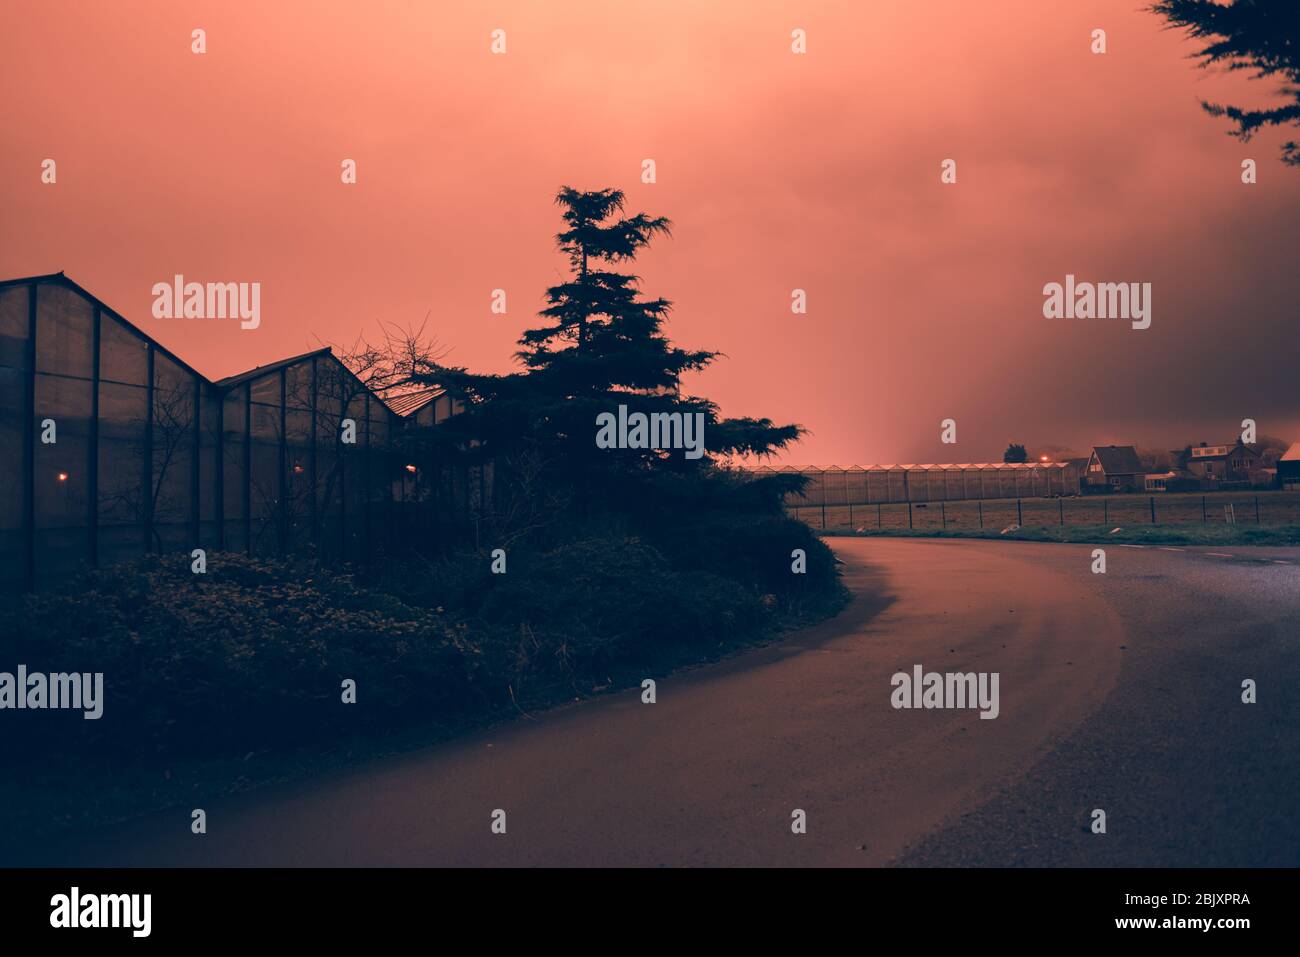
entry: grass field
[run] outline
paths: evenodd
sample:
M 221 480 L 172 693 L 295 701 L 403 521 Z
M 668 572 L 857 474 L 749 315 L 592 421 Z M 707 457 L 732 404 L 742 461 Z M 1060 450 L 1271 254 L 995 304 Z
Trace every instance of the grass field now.
M 1196 494 L 1135 494 L 1091 497 L 1000 499 L 918 503 L 890 503 L 866 505 L 789 506 L 789 512 L 817 530 L 833 533 L 991 534 L 998 537 L 1002 529 L 1018 524 L 1027 529 L 1061 529 L 1107 535 L 1117 526 L 1129 534 L 1140 528 L 1178 530 L 1183 539 L 1195 529 L 1198 540 L 1227 540 L 1210 535 L 1215 528 L 1231 534 L 1229 540 L 1240 540 L 1248 527 L 1262 530 L 1300 527 L 1300 492 L 1263 491 Z M 1092 539 L 1042 534 L 1044 539 L 1086 541 Z M 1228 508 L 1236 522 L 1229 522 Z

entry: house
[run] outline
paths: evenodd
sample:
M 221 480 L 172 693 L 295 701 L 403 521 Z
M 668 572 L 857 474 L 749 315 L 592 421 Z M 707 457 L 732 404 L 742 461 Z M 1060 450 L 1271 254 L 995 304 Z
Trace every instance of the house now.
M 1146 472 L 1134 445 L 1118 446 L 1095 446 L 1088 460 L 1084 478 L 1085 484 L 1092 489 L 1106 488 L 1113 491 L 1136 491 L 1144 489 Z
M 1204 443 L 1176 453 L 1178 467 L 1211 486 L 1225 482 L 1250 482 L 1253 474 L 1264 468 L 1262 454 L 1239 440 L 1234 444 L 1210 446 Z
M 1300 442 L 1292 444 L 1289 448 L 1277 462 L 1277 476 L 1278 482 L 1283 489 L 1290 490 L 1300 490 Z

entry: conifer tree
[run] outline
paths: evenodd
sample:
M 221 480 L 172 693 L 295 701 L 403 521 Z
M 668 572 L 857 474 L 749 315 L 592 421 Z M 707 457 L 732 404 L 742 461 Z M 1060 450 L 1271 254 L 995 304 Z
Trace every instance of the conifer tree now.
M 1212 116 L 1229 118 L 1236 126 L 1233 135 L 1247 142 L 1261 129 L 1268 126 L 1300 126 L 1300 5 L 1294 0 L 1235 0 L 1225 3 L 1214 0 L 1159 0 L 1149 8 L 1204 45 L 1196 52 L 1204 67 L 1221 64 L 1231 71 L 1249 70 L 1258 78 L 1277 77 L 1283 81 L 1279 93 L 1287 100 L 1282 105 L 1259 109 L 1249 109 L 1204 101 L 1201 106 Z M 1300 166 L 1300 143 L 1288 141 L 1282 145 L 1283 162 Z
M 788 446 L 803 433 L 797 425 L 776 425 L 767 418 L 720 418 L 714 402 L 682 393 L 682 375 L 705 368 L 719 356 L 717 352 L 677 348 L 662 330 L 672 306 L 665 298 L 645 298 L 637 275 L 620 270 L 655 238 L 670 236 L 671 223 L 663 217 L 624 214 L 625 195 L 614 188 L 583 192 L 566 186 L 555 196 L 565 226 L 556 236 L 557 248 L 567 256 L 570 276 L 547 291 L 541 326 L 523 332 L 516 356 L 524 370 L 507 376 L 476 375 L 464 369 L 440 367 L 411 375 L 411 381 L 438 382 L 465 403 L 465 411 L 439 426 L 434 437 L 444 455 L 454 446 L 461 454 L 495 462 L 500 480 L 509 482 L 509 464 L 527 456 L 543 466 L 542 480 L 568 488 L 584 514 L 592 508 L 616 509 L 631 496 L 653 494 L 655 482 L 668 476 L 699 476 L 714 467 L 718 457 L 738 453 L 766 455 Z M 595 441 L 597 416 L 623 405 L 631 412 L 703 413 L 706 456 L 689 460 L 681 449 L 599 449 Z M 799 481 L 783 476 L 750 484 L 749 494 L 772 504 Z

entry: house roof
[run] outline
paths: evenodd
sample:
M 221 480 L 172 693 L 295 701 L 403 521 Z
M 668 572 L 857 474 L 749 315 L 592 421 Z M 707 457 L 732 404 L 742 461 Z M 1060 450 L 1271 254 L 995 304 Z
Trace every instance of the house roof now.
M 1278 461 L 1300 461 L 1300 441 L 1292 444 L 1289 448 L 1281 457 Z
M 218 380 L 214 385 L 218 390 L 225 392 L 240 385 L 299 363 L 317 358 L 327 358 L 340 368 L 381 406 L 395 413 L 391 405 L 383 396 L 371 389 L 359 376 L 334 354 L 330 346 L 283 359 Z
M 437 398 L 445 394 L 446 390 L 440 387 L 432 387 L 425 389 L 390 398 L 387 403 L 392 410 L 400 416 L 407 417 L 415 414 Z
M 1258 454 L 1256 450 L 1239 439 L 1234 443 L 1225 443 L 1221 445 L 1211 446 L 1207 448 L 1225 448 L 1224 452 L 1214 454 L 1194 455 L 1198 448 L 1203 449 L 1208 446 L 1192 446 L 1187 456 L 1193 461 L 1201 461 L 1225 459 L 1243 450 L 1253 454 Z M 1179 455 L 1183 454 L 1180 450 Z
M 316 350 L 292 357 L 286 358 L 217 380 L 214 384 L 220 389 L 225 390 L 251 380 L 308 359 L 323 355 L 333 356 L 332 351 L 329 347 Z
M 1108 475 L 1119 475 L 1145 473 L 1144 468 L 1134 446 L 1113 446 L 1094 446 L 1093 453 L 1098 459 L 1104 472 Z

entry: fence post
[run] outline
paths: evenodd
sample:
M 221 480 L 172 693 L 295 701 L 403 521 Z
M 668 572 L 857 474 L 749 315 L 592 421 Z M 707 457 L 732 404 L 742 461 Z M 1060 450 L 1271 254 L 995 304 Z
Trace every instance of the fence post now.
M 1154 500 L 1154 496 L 1149 497 L 1149 504 L 1151 520 L 1152 525 L 1156 524 L 1156 514 Z
M 979 526 L 981 529 L 984 527 L 982 511 L 982 501 L 977 499 L 977 506 L 979 518 Z
M 1063 499 L 1058 499 L 1058 507 L 1060 518 L 1060 524 L 1063 528 L 1064 525 L 1063 508 Z
M 941 516 L 942 528 L 946 530 L 946 513 L 945 502 L 941 500 Z
M 1256 520 L 1258 525 L 1260 521 L 1259 498 L 1257 494 L 1254 499 Z
M 913 509 L 912 504 L 909 500 L 908 505 L 909 529 L 913 529 Z
M 826 528 L 826 505 L 824 499 L 821 505 L 821 509 L 822 529 L 825 530 Z
M 849 530 L 854 532 L 853 510 L 852 503 L 851 500 L 848 504 L 849 514 Z
M 1017 498 L 1017 525 L 1023 525 L 1022 506 L 1021 498 Z
M 1206 496 L 1202 495 L 1202 511 L 1203 525 L 1207 523 Z
M 1104 498 L 1103 501 L 1104 511 L 1103 520 L 1103 524 L 1109 524 L 1108 519 L 1108 498 Z
M 878 502 L 878 529 L 883 529 L 882 520 L 882 504 Z

